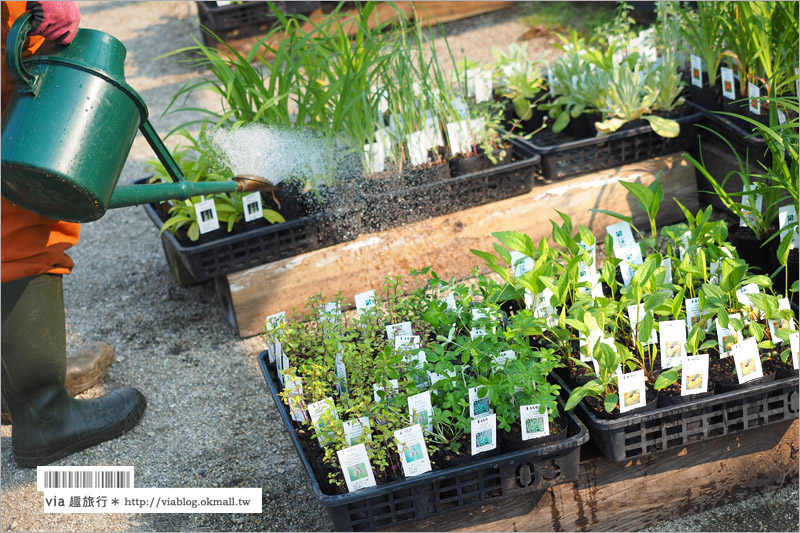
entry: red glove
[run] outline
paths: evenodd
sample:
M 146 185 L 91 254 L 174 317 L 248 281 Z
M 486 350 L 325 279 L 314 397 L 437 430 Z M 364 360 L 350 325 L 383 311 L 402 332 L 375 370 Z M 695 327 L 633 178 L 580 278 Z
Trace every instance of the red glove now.
M 77 32 L 81 16 L 80 12 L 75 2 L 67 1 L 27 1 L 27 8 L 32 14 L 30 35 L 39 35 L 58 44 L 69 44 L 74 38 Z

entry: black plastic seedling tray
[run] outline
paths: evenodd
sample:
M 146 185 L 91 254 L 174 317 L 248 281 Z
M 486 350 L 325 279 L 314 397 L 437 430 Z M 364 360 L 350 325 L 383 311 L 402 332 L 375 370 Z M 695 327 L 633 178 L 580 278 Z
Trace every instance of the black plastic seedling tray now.
M 743 162 L 746 158 L 759 169 L 758 163 L 760 162 L 769 167 L 772 161 L 771 153 L 765 140 L 746 128 L 756 128 L 752 124 L 709 110 L 692 102 L 688 103 L 702 116 L 697 129 L 701 144 L 709 142 L 729 149 L 723 140 L 706 128 L 713 130 L 720 134 L 732 145 Z
M 234 39 L 266 34 L 277 21 L 266 1 L 249 1 L 220 5 L 215 1 L 197 1 L 198 14 L 201 24 L 210 30 L 224 41 Z M 319 1 L 279 1 L 274 3 L 283 14 L 309 13 L 318 7 Z M 214 38 L 203 32 L 204 43 L 208 46 L 213 46 L 218 43 Z
M 620 462 L 736 433 L 798 418 L 798 399 L 800 378 L 794 377 L 746 387 L 739 390 L 717 394 L 681 404 L 630 415 L 611 420 L 601 419 L 594 415 L 582 400 L 575 409 L 577 415 L 587 426 L 593 442 L 610 461 Z M 553 375 L 566 398 L 572 390 L 560 377 Z
M 272 397 L 319 501 L 325 506 L 336 531 L 367 531 L 396 526 L 512 497 L 541 492 L 552 486 L 577 480 L 579 466 L 580 446 L 588 441 L 589 436 L 585 427 L 573 414 L 567 413 L 569 421 L 569 436 L 565 439 L 538 447 L 479 460 L 467 465 L 435 471 L 419 476 L 345 494 L 331 495 L 324 493 L 295 433 L 288 410 L 279 397 L 279 387 L 274 365 L 269 365 L 267 351 L 258 354 L 258 361 Z
M 542 177 L 546 180 L 556 180 L 641 161 L 691 148 L 697 144 L 695 125 L 702 117 L 701 113 L 693 112 L 674 119 L 680 124 L 680 134 L 674 138 L 667 138 L 657 135 L 648 124 L 618 131 L 607 135 L 576 139 L 562 132 L 556 133 L 546 129 L 523 141 L 541 156 Z

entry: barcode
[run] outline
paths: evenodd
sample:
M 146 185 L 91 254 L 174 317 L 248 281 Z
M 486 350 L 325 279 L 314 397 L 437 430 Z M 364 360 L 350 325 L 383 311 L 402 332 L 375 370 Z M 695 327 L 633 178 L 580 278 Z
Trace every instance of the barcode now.
M 52 489 L 94 489 L 98 488 L 105 489 L 133 488 L 133 467 L 39 467 L 37 474 L 37 490 Z

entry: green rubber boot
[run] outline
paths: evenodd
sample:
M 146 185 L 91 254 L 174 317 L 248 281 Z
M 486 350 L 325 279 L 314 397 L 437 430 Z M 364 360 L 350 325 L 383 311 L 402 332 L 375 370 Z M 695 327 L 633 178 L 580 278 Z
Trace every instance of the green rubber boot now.
M 69 455 L 119 436 L 136 425 L 145 410 L 146 400 L 136 389 L 122 389 L 96 399 L 84 400 L 72 398 L 65 387 L 66 363 L 66 340 L 62 280 L 61 276 L 46 274 L 2 283 L 2 395 L 8 407 L 13 424 L 12 435 L 13 456 L 18 465 L 24 467 L 46 465 Z

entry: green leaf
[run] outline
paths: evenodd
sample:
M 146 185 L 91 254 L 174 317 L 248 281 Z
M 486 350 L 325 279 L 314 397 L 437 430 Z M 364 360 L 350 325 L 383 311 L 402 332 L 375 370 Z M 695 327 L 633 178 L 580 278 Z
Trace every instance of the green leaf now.
M 617 406 L 619 399 L 617 393 L 612 393 L 604 398 L 604 407 L 607 413 L 611 413 Z
M 570 120 L 569 112 L 562 111 L 559 115 L 552 127 L 553 131 L 557 133 L 563 130 L 568 124 Z
M 506 264 L 511 266 L 512 260 L 511 255 L 505 248 L 501 246 L 497 243 L 493 243 L 493 246 L 496 252 L 500 257 Z
M 628 121 L 617 118 L 609 118 L 603 121 L 595 123 L 595 127 L 598 132 L 607 134 L 612 133 L 616 131 L 621 127 Z
M 657 390 L 661 390 L 677 382 L 679 376 L 678 373 L 678 367 L 673 367 L 668 370 L 661 372 L 656 381 L 653 387 Z
M 670 138 L 674 138 L 678 136 L 680 132 L 680 126 L 678 122 L 672 119 L 670 119 L 653 115 L 643 115 L 641 118 L 648 120 L 653 131 L 661 137 Z

